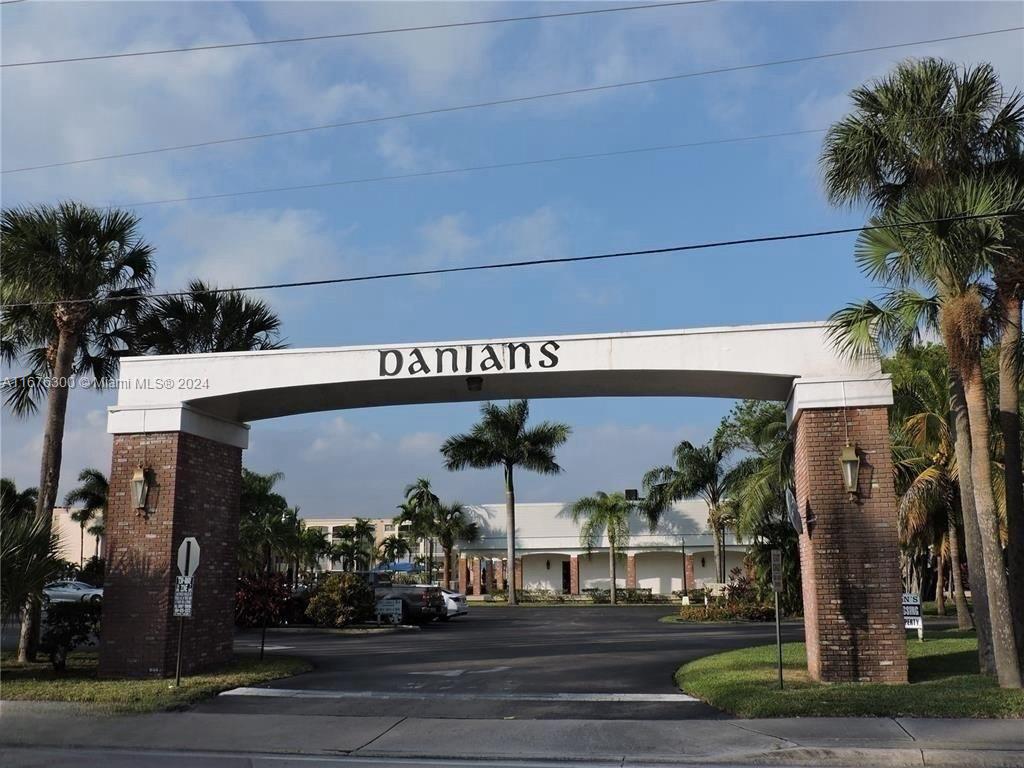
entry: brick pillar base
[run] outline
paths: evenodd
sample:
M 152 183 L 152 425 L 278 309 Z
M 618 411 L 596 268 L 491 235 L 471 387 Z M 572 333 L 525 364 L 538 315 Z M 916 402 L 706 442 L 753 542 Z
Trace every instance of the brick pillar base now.
M 468 595 L 469 593 L 469 570 L 467 556 L 460 556 L 458 560 L 458 572 L 457 576 L 458 582 L 458 588 L 463 594 Z
M 800 413 L 795 429 L 795 468 L 797 501 L 804 524 L 800 545 L 808 667 L 811 678 L 827 682 L 907 682 L 906 638 L 902 618 L 896 502 L 889 440 L 887 407 L 808 409 Z M 839 457 L 848 433 L 861 459 L 858 497 L 851 502 L 842 485 Z
M 521 558 L 515 558 L 515 571 L 514 575 L 515 583 L 515 588 L 519 590 L 523 589 L 523 563 Z
M 184 537 L 195 536 L 200 544 L 200 564 L 194 578 L 193 617 L 184 621 L 182 665 L 186 673 L 229 661 L 232 656 L 239 520 L 241 449 L 183 432 L 114 435 L 108 504 L 105 514 L 107 563 L 99 667 L 100 676 L 163 677 L 174 674 L 179 621 L 172 616 L 177 550 Z M 134 508 L 130 495 L 130 479 L 140 462 L 151 469 L 152 484 L 145 513 Z
M 636 568 L 636 554 L 627 554 L 627 564 L 626 583 L 625 585 L 627 589 L 634 589 L 637 587 Z
M 580 595 L 579 562 L 579 555 L 570 555 L 570 594 L 575 595 Z
M 685 584 L 687 590 L 692 590 L 697 588 L 694 580 L 694 563 L 692 555 L 685 555 L 684 572 L 685 570 Z
M 506 588 L 505 579 L 505 564 L 503 559 L 498 558 L 494 561 L 495 571 L 495 583 L 497 591 L 502 591 Z

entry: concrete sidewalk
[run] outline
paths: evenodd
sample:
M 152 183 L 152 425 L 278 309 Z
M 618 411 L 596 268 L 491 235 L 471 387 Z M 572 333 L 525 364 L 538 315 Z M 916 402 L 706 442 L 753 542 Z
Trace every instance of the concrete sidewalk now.
M 610 762 L 621 765 L 650 763 L 760 765 L 903 766 L 907 765 L 992 766 L 1024 766 L 1024 720 L 958 720 L 867 718 L 838 718 L 743 720 L 629 721 L 404 718 L 400 717 L 348 717 L 202 713 L 194 712 L 106 716 L 88 714 L 71 706 L 5 701 L 0 708 L 0 746 L 44 749 L 109 748 L 120 750 L 186 751 L 238 756 L 279 755 L 374 757 L 401 759 Z

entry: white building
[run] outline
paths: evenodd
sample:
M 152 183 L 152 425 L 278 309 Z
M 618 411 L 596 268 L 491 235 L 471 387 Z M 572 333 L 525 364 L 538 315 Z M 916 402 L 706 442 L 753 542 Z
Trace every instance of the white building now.
M 64 559 L 77 564 L 82 565 L 94 556 L 103 557 L 103 533 L 98 536 L 90 534 L 88 529 L 98 524 L 103 525 L 103 513 L 99 512 L 84 528 L 72 519 L 71 515 L 78 510 L 74 508 L 62 507 L 54 507 L 52 518 L 52 530 L 58 535 L 60 556 Z

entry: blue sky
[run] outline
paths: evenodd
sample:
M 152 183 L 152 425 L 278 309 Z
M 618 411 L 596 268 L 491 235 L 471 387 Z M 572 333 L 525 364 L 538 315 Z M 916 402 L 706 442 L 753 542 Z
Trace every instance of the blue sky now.
M 8 70 L 2 71 L 2 156 L 6 168 L 559 90 L 1024 24 L 1021 3 L 722 3 L 407 34 Z M 147 238 L 157 247 L 159 288 L 174 289 L 196 276 L 223 286 L 501 260 L 575 255 L 860 224 L 863 211 L 831 209 L 824 200 L 816 167 L 821 134 L 475 173 L 138 208 Z M 909 56 L 939 55 L 964 63 L 991 61 L 1011 89 L 1024 85 L 1021 33 L 1017 33 L 286 137 L 2 176 L 4 206 L 72 197 L 96 204 L 124 203 L 794 130 L 824 128 L 845 112 L 849 90 Z M 288 343 L 297 347 L 815 320 L 872 290 L 851 264 L 852 236 L 610 262 L 284 291 L 265 295 L 281 316 Z M 476 504 L 501 500 L 499 471 L 445 472 L 436 450 L 443 438 L 474 423 L 474 405 L 432 405 L 320 414 L 255 424 L 245 461 L 252 469 L 284 471 L 283 492 L 308 515 L 390 515 L 404 485 L 419 475 L 430 476 L 445 496 Z M 568 3 L 25 3 L 0 8 L 4 61 L 436 23 L 585 7 Z M 563 501 L 594 490 L 637 486 L 643 470 L 665 461 L 678 439 L 705 440 L 732 403 L 722 399 L 597 399 L 536 401 L 534 415 L 569 422 L 576 431 L 560 457 L 566 471 L 559 477 L 520 476 L 517 489 L 523 501 Z M 62 495 L 83 465 L 110 469 L 104 412 L 113 395 L 75 392 L 69 413 Z M 41 419 L 15 420 L 2 414 L 2 472 L 24 485 L 37 484 Z

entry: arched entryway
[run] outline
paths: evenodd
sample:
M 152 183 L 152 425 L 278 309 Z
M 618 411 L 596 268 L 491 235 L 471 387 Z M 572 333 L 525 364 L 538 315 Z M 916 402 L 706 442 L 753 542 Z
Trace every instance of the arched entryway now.
M 164 676 L 173 669 L 177 640 L 172 613 L 175 551 L 184 537 L 196 536 L 204 553 L 194 589 L 194 615 L 187 637 L 186 666 L 196 668 L 226 660 L 231 653 L 241 453 L 248 444 L 249 422 L 301 413 L 396 404 L 473 401 L 524 397 L 691 396 L 785 400 L 795 438 L 796 494 L 804 529 L 800 542 L 809 669 L 814 679 L 906 681 L 906 663 L 887 411 L 892 401 L 891 385 L 874 360 L 851 362 L 833 352 L 823 323 L 796 324 L 361 347 L 130 358 L 122 361 L 117 405 L 110 409 L 108 429 L 114 436 L 107 525 L 109 558 L 100 667 L 104 675 Z M 838 468 L 838 455 L 848 440 L 857 450 L 862 466 L 857 494 L 845 493 Z M 578 555 L 580 588 L 608 582 L 607 557 L 587 563 Z M 153 487 L 144 508 L 136 508 L 128 490 L 137 467 L 143 466 Z M 630 577 L 625 556 L 620 573 L 623 586 Z

